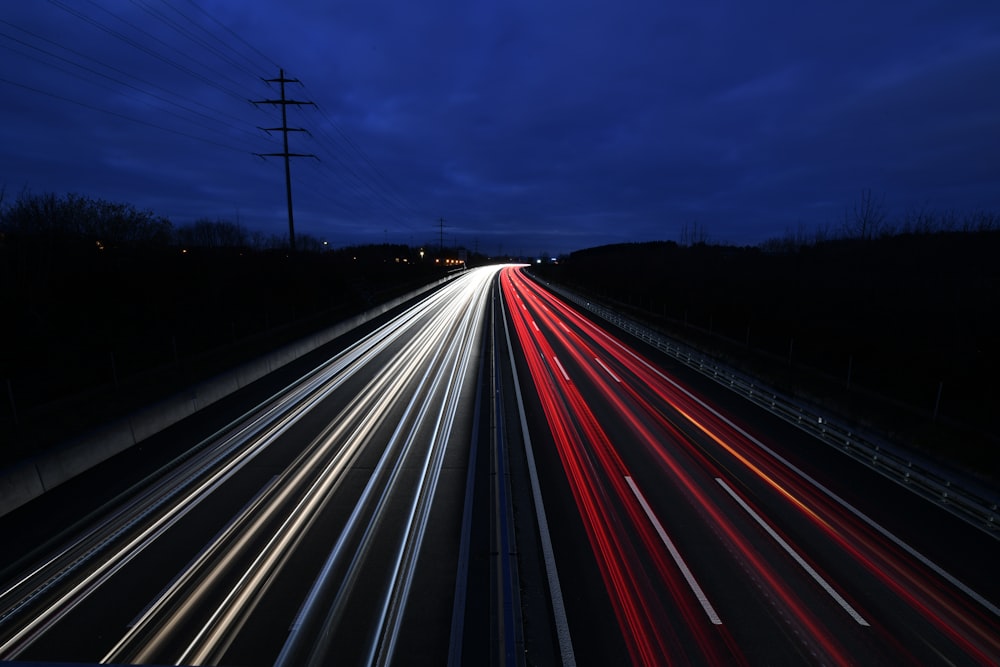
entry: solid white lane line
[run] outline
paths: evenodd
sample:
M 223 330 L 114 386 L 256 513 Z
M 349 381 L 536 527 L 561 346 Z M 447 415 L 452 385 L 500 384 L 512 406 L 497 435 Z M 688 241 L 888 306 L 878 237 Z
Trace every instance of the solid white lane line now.
M 683 559 L 650 507 L 647 501 L 630 476 L 626 476 L 625 479 L 652 524 L 677 565 L 692 591 L 704 610 L 712 624 L 721 625 L 721 620 Z
M 788 553 L 858 624 L 864 626 L 869 626 L 868 622 L 823 578 L 769 525 L 739 496 L 735 493 L 727 483 L 719 477 L 715 481 Z
M 620 383 L 621 381 L 619 377 L 605 364 L 598 358 L 594 357 L 595 361 L 613 378 L 615 382 Z
M 569 381 L 570 379 L 568 375 L 562 365 L 559 361 L 557 357 L 553 356 L 552 358 L 554 363 L 566 381 Z
M 449 358 L 459 357 L 456 361 L 447 363 L 451 370 L 451 376 L 439 375 L 448 394 L 443 402 L 445 407 L 437 413 L 431 447 L 424 457 L 418 488 L 411 506 L 406 531 L 408 546 L 397 562 L 393 585 L 394 592 L 393 606 L 383 610 L 381 627 L 385 628 L 376 660 L 372 660 L 372 664 L 391 664 L 401 628 L 405 606 L 414 580 L 420 549 L 426 532 L 432 503 L 443 466 L 444 458 L 461 398 L 463 382 L 472 363 L 476 331 L 482 330 L 490 282 L 483 282 L 475 296 L 474 305 L 465 308 L 461 328 L 457 329 L 447 352 Z M 432 419 L 433 408 L 427 418 Z M 430 407 L 437 405 L 436 400 Z
M 1000 616 L 1000 607 L 989 600 L 877 522 L 762 442 L 723 414 L 637 354 L 618 340 L 598 329 L 605 339 L 616 346 L 652 372 L 683 393 L 744 437 L 829 498 L 931 570 L 996 616 Z M 696 422 L 692 422 L 697 426 L 707 431 Z
M 527 422 L 510 333 L 506 319 L 503 298 L 500 303 L 505 334 L 519 416 L 536 516 L 553 613 L 553 618 L 563 667 L 575 667 L 575 655 L 569 630 L 565 605 L 561 590 L 548 523 L 540 488 L 540 484 Z
M 439 412 L 440 405 L 433 399 L 443 385 L 453 385 L 443 369 L 451 369 L 452 377 L 461 372 L 451 360 L 460 346 L 456 341 L 462 329 L 471 330 L 467 322 L 476 308 L 464 308 L 465 299 L 453 298 L 453 310 L 438 310 L 425 328 L 427 340 L 416 349 L 409 369 L 399 375 L 407 385 L 414 385 L 403 413 L 382 452 L 361 495 L 298 611 L 287 638 L 274 664 L 278 667 L 303 664 L 303 658 L 312 664 L 324 656 L 332 640 L 332 631 L 316 643 L 309 637 L 308 626 L 323 615 L 327 616 L 331 627 L 339 624 L 345 613 L 350 596 L 355 594 L 358 577 L 390 501 L 393 490 L 408 461 L 417 456 L 419 427 L 432 417 L 453 419 L 447 406 Z M 406 507 L 406 522 L 386 580 L 388 586 L 378 603 L 376 633 L 367 643 L 368 660 L 364 664 L 376 664 L 375 654 L 384 647 L 391 653 L 395 640 L 394 621 L 387 621 L 390 614 L 396 614 L 396 606 L 404 603 L 407 591 L 400 576 L 406 566 L 407 552 L 419 552 L 419 545 L 413 542 L 412 522 L 422 495 L 419 488 Z M 346 559 L 350 559 L 338 590 L 332 574 Z M 435 426 L 430 445 L 433 450 L 440 440 L 439 428 Z M 423 459 L 416 462 L 420 471 L 425 474 L 430 449 Z M 452 326 L 460 312 L 465 312 L 465 322 Z M 352 540 L 359 541 L 353 552 L 345 546 Z M 334 598 L 328 605 L 323 600 L 329 596 Z M 423 487 L 426 476 L 418 483 Z

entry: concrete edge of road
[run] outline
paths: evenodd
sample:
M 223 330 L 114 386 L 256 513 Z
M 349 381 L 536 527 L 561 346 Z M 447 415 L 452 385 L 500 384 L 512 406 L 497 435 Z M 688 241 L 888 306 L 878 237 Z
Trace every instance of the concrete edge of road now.
M 316 333 L 283 346 L 266 355 L 244 363 L 229 371 L 204 381 L 76 439 L 31 458 L 0 469 L 0 518 L 59 485 L 267 375 L 398 306 L 455 278 L 459 274 L 453 273 L 447 276 Z
M 948 470 L 915 452 L 904 449 L 848 423 L 836 415 L 824 413 L 722 364 L 715 359 L 567 288 L 544 280 L 529 273 L 532 279 L 581 307 L 733 391 L 886 477 L 941 507 L 991 536 L 1000 540 L 1000 495 L 960 471 Z

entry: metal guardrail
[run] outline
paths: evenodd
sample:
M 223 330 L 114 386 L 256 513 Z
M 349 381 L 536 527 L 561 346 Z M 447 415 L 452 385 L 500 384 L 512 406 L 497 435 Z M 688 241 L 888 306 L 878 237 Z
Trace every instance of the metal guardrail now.
M 886 441 L 871 434 L 866 434 L 837 419 L 820 413 L 796 400 L 728 367 L 701 353 L 608 308 L 562 287 L 540 280 L 548 288 L 646 343 L 712 379 L 895 482 L 941 507 L 995 538 L 1000 540 L 1000 500 L 985 489 L 977 489 L 973 480 L 959 479 L 958 475 L 935 469 L 934 464 L 903 452 Z

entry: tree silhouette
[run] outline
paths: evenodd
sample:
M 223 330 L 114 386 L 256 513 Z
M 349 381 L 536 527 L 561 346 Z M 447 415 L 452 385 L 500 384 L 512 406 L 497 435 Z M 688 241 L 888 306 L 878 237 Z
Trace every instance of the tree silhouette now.
M 845 215 L 845 235 L 849 238 L 854 238 L 864 240 L 870 240 L 886 232 L 886 221 L 887 217 L 883 203 L 884 197 L 880 196 L 876 198 L 872 193 L 871 189 L 862 189 L 860 201 L 855 204 L 851 213 Z

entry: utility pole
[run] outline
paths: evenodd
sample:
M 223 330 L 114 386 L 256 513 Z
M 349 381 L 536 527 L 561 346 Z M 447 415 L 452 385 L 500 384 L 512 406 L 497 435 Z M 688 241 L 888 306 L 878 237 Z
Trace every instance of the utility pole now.
M 298 79 L 286 79 L 283 70 L 279 68 L 279 77 L 275 79 L 263 79 L 267 83 L 280 83 L 280 98 L 276 100 L 270 100 L 251 101 L 256 105 L 261 104 L 280 105 L 281 111 L 282 127 L 274 128 L 259 128 L 266 132 L 281 131 L 283 139 L 283 153 L 257 153 L 256 155 L 262 158 L 271 157 L 284 157 L 289 232 L 290 250 L 294 253 L 296 249 L 295 242 L 290 167 L 290 157 L 310 157 L 318 159 L 314 154 L 289 153 L 288 132 L 305 132 L 304 128 L 289 128 L 287 122 L 287 106 L 315 105 L 310 101 L 301 101 L 285 99 L 285 83 L 301 83 Z
M 439 255 L 443 250 L 443 232 L 444 224 L 445 220 L 441 216 L 439 219 Z

